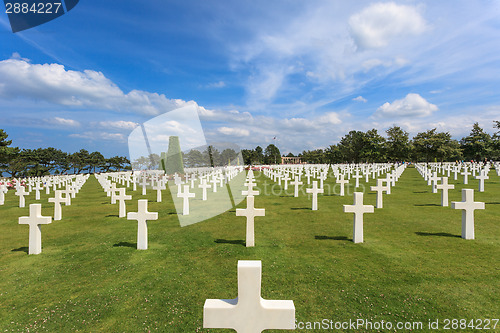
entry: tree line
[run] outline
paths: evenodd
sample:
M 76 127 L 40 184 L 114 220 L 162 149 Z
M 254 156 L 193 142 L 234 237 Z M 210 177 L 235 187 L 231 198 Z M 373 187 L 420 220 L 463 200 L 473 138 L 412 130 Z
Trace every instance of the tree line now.
M 213 145 L 208 145 L 208 146 L 196 149 L 192 149 L 187 152 L 180 152 L 179 154 L 182 160 L 182 166 L 188 168 L 209 167 L 213 167 L 242 164 L 244 160 L 239 157 L 238 153 L 235 149 L 222 146 L 221 148 Z M 155 153 L 146 156 L 142 156 L 132 161 L 132 166 L 134 170 L 147 169 L 163 169 L 161 164 L 162 156 Z M 168 160 L 167 155 L 171 156 L 177 153 L 169 153 L 162 157 Z
M 413 161 L 426 162 L 449 161 L 464 161 L 500 160 L 500 121 L 495 121 L 493 126 L 497 131 L 491 135 L 481 128 L 478 123 L 474 124 L 469 135 L 459 140 L 452 139 L 450 132 L 438 132 L 436 128 L 418 133 L 411 140 L 408 132 L 397 126 L 392 127 L 385 131 L 387 137 L 382 136 L 375 128 L 365 132 L 353 130 L 343 136 L 339 142 L 324 149 L 306 150 L 299 154 L 303 162 L 319 164 L 328 163 L 333 164 L 337 163 L 386 162 L 394 162 Z M 276 146 L 271 144 L 264 150 L 259 146 L 251 150 L 242 150 L 245 164 L 272 164 L 281 162 L 280 151 Z M 295 156 L 290 153 L 286 156 Z
M 0 129 L 0 175 L 6 173 L 11 177 L 37 177 L 52 174 L 66 174 L 70 173 L 77 174 L 81 173 L 117 171 L 131 169 L 129 159 L 126 157 L 117 156 L 106 158 L 99 152 L 89 152 L 84 149 L 71 154 L 67 153 L 55 148 L 21 149 L 17 147 L 11 147 L 12 141 L 7 139 L 8 135 L 4 130 Z

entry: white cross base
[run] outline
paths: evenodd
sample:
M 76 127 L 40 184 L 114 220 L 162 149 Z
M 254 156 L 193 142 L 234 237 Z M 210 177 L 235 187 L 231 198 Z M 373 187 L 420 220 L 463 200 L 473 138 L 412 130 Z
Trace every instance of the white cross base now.
M 452 209 L 462 209 L 462 238 L 467 240 L 475 238 L 474 229 L 474 210 L 479 209 L 485 209 L 485 202 L 474 202 L 474 189 L 462 189 L 462 202 L 452 202 Z
M 289 329 L 291 330 L 295 328 L 295 308 L 292 300 L 266 300 L 261 297 L 261 283 L 262 265 L 261 261 L 248 261 L 240 260 L 238 263 L 238 297 L 234 299 L 207 299 L 204 305 L 203 322 L 203 328 L 227 328 L 236 330 L 239 333 L 259 333 L 267 329 Z
M 29 224 L 29 254 L 40 254 L 42 251 L 41 228 L 40 224 L 48 224 L 52 223 L 52 217 L 45 217 L 41 215 L 41 204 L 30 204 L 29 209 L 29 217 L 19 217 L 19 224 Z

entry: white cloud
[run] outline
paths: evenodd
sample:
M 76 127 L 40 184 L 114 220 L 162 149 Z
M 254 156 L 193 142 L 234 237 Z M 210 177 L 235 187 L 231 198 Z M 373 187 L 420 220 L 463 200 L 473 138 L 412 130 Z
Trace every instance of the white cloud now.
M 427 24 L 417 8 L 409 5 L 401 5 L 391 2 L 386 3 L 376 3 L 367 7 L 360 12 L 351 16 L 349 20 L 349 25 L 351 34 L 357 45 L 361 49 L 378 48 L 387 46 L 392 40 L 398 37 L 403 37 L 421 34 L 427 29 Z
M 91 141 L 101 140 L 108 141 L 118 141 L 123 142 L 125 141 L 125 137 L 123 134 L 119 133 L 100 132 L 92 131 L 86 131 L 88 132 L 70 134 L 69 136 L 72 137 L 76 138 L 87 139 Z
M 397 100 L 391 103 L 387 102 L 380 106 L 374 114 L 375 117 L 419 117 L 428 116 L 439 109 L 436 105 L 430 103 L 418 94 L 413 93 L 409 93 L 405 98 Z
M 357 101 L 365 103 L 367 102 L 367 99 L 363 98 L 365 97 L 359 96 L 357 97 L 352 99 L 353 101 Z
M 338 114 L 334 112 L 328 112 L 323 115 L 317 118 L 319 125 L 328 124 L 338 125 L 338 124 L 342 123 L 342 120 L 340 119 Z
M 98 123 L 100 124 L 99 125 L 106 128 L 114 128 L 127 130 L 131 130 L 140 125 L 136 123 L 131 121 L 102 121 Z
M 55 117 L 51 119 L 49 119 L 46 121 L 52 124 L 67 126 L 76 127 L 80 126 L 80 124 L 78 121 L 71 119 L 67 119 L 59 117 Z
M 221 127 L 217 129 L 219 133 L 221 133 L 225 135 L 228 135 L 240 137 L 245 137 L 250 135 L 250 133 L 247 129 L 235 128 L 225 127 Z
M 195 102 L 188 102 L 178 99 L 167 99 L 165 95 L 138 90 L 133 90 L 126 94 L 102 73 L 91 70 L 78 71 L 66 70 L 62 64 L 31 64 L 27 60 L 11 58 L 0 62 L 0 97 L 7 99 L 17 98 L 26 98 L 44 101 L 65 106 L 71 106 L 86 107 L 136 113 L 150 115 L 155 115 L 176 109 Z
M 208 88 L 222 88 L 226 86 L 225 82 L 223 81 L 217 81 L 219 82 L 214 82 L 207 85 Z

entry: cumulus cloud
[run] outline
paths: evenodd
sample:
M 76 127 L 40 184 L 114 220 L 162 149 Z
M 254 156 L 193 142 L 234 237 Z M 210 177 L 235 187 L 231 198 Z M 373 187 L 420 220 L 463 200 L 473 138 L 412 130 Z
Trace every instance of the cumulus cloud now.
M 391 103 L 386 102 L 376 110 L 374 117 L 422 117 L 431 115 L 433 112 L 438 110 L 438 107 L 435 105 L 430 103 L 418 94 L 413 93 L 409 93 L 405 98 L 397 100 Z
M 102 73 L 91 70 L 78 71 L 66 70 L 64 66 L 59 64 L 32 64 L 25 59 L 11 58 L 0 62 L 0 97 L 9 99 L 18 97 L 44 101 L 65 106 L 87 107 L 151 115 L 155 115 L 176 109 L 195 102 L 188 102 L 178 99 L 167 99 L 165 95 L 138 90 L 133 90 L 126 94 Z
M 221 127 L 217 129 L 218 132 L 224 134 L 224 135 L 228 135 L 240 137 L 244 137 L 249 136 L 250 132 L 246 129 L 238 128 L 225 127 Z
M 364 97 L 360 96 L 354 98 L 351 100 L 356 101 L 366 103 L 367 101 Z
M 76 127 L 80 126 L 80 123 L 77 121 L 72 119 L 68 119 L 59 117 L 53 117 L 55 118 L 45 120 L 47 121 L 47 122 L 52 124 L 65 126 Z
M 70 134 L 69 136 L 71 137 L 85 139 L 92 141 L 100 140 L 109 141 L 118 141 L 123 142 L 125 141 L 125 137 L 123 134 L 119 133 L 100 132 L 92 131 L 86 131 L 88 132 Z
M 131 121 L 102 121 L 98 123 L 100 124 L 99 125 L 106 128 L 114 128 L 126 130 L 131 130 L 140 125 L 136 123 Z
M 367 7 L 360 12 L 351 16 L 349 20 L 349 25 L 352 36 L 357 46 L 361 49 L 380 48 L 388 45 L 390 41 L 398 37 L 403 37 L 421 34 L 427 29 L 427 24 L 425 20 L 419 12 L 418 8 L 408 5 L 401 5 L 391 2 L 387 3 L 376 3 Z

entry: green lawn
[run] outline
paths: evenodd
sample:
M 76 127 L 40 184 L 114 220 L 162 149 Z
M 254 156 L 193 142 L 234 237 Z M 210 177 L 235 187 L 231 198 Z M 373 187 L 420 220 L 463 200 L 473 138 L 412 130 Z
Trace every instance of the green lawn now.
M 245 248 L 245 217 L 236 217 L 233 209 L 206 221 L 181 228 L 168 190 L 164 192 L 164 202 L 156 203 L 156 191 L 148 191 L 149 211 L 159 212 L 159 220 L 149 222 L 149 251 L 136 251 L 137 222 L 118 217 L 118 205 L 113 205 L 92 175 L 69 207 L 63 207 L 63 219 L 42 227 L 42 255 L 27 255 L 28 226 L 18 224 L 18 216 L 28 216 L 29 204 L 35 202 L 34 191 L 27 199 L 25 208 L 18 208 L 18 199 L 11 190 L 7 195 L 5 205 L 0 207 L 0 331 L 61 332 L 77 331 L 88 332 L 231 332 L 231 330 L 203 329 L 203 305 L 206 298 L 235 298 L 237 294 L 237 260 L 262 260 L 262 296 L 267 299 L 294 300 L 297 322 L 346 321 L 360 318 L 373 321 L 422 321 L 425 329 L 430 321 L 449 319 L 473 319 L 500 318 L 500 178 L 491 170 L 484 194 L 477 192 L 477 180 L 472 180 L 465 186 L 449 178 L 456 188 L 449 193 L 450 201 L 461 201 L 461 188 L 475 188 L 475 201 L 486 202 L 486 209 L 476 211 L 476 240 L 461 240 L 461 211 L 439 206 L 441 194 L 432 194 L 431 189 L 414 168 L 407 168 L 390 195 L 384 195 L 384 208 L 364 216 L 364 244 L 352 244 L 352 214 L 343 213 L 342 204 L 352 204 L 352 196 L 325 195 L 318 198 L 319 211 L 312 211 L 309 196 L 293 197 L 293 187 L 286 193 L 262 174 L 256 173 L 261 194 L 255 198 L 255 208 L 266 208 L 266 216 L 255 218 L 255 248 Z M 132 201 L 127 202 L 127 211 L 137 211 L 137 199 L 143 198 L 139 186 Z M 43 215 L 53 215 L 53 206 L 42 193 Z M 365 194 L 365 204 L 375 205 L 376 193 L 368 193 L 368 187 L 376 183 L 371 179 Z M 301 331 L 326 332 L 318 328 Z M 334 186 L 330 177 L 325 185 Z M 367 331 L 360 327 L 357 332 Z

